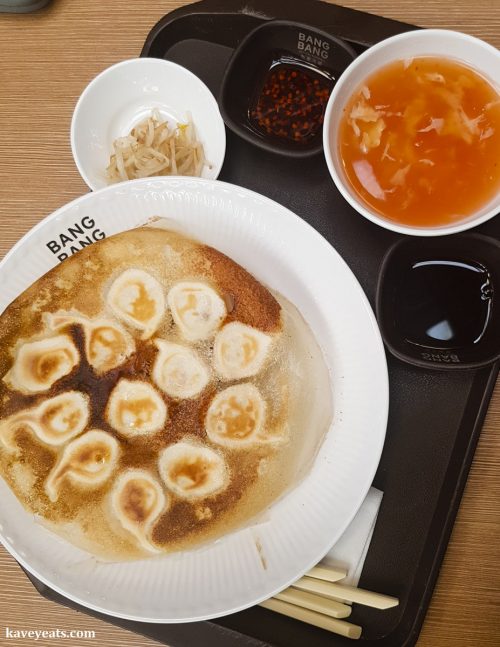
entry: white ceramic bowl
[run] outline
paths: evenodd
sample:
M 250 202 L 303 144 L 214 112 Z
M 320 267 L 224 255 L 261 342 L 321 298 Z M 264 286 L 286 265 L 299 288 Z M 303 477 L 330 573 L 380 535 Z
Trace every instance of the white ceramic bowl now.
M 334 182 L 345 199 L 362 215 L 373 222 L 387 229 L 401 233 L 420 236 L 435 236 L 455 233 L 475 227 L 496 215 L 500 210 L 500 192 L 489 202 L 470 216 L 451 225 L 428 227 L 419 227 L 400 224 L 385 218 L 369 207 L 351 186 L 345 174 L 338 152 L 338 132 L 344 106 L 357 88 L 374 72 L 394 61 L 421 56 L 440 56 L 453 59 L 463 63 L 476 70 L 500 91 L 500 51 L 488 44 L 470 35 L 448 30 L 431 29 L 407 32 L 387 39 L 370 48 L 348 66 L 335 85 L 326 108 L 323 131 L 323 143 L 327 165 Z
M 59 262 L 71 247 L 80 248 L 88 240 L 95 240 L 148 223 L 152 216 L 167 217 L 172 228 L 227 253 L 261 281 L 295 304 L 306 319 L 321 347 L 330 372 L 334 417 L 309 471 L 297 485 L 246 526 L 195 548 L 138 561 L 103 562 L 54 534 L 21 504 L 0 476 L 0 540 L 22 566 L 55 591 L 82 605 L 118 617 L 151 622 L 187 622 L 225 615 L 256 604 L 290 585 L 320 560 L 350 524 L 370 488 L 383 448 L 389 403 L 388 375 L 384 349 L 374 314 L 359 283 L 335 249 L 310 225 L 281 205 L 239 186 L 196 178 L 178 177 L 135 180 L 89 193 L 57 210 L 31 230 L 0 262 L 0 313 L 20 293 Z M 61 248 L 69 229 L 80 226 L 84 233 Z
M 127 135 L 135 125 L 148 116 L 154 107 L 172 125 L 179 122 L 185 122 L 190 112 L 210 167 L 203 168 L 202 177 L 209 179 L 217 179 L 224 160 L 226 140 L 224 123 L 214 96 L 203 82 L 186 68 L 169 61 L 153 58 L 138 58 L 123 61 L 108 68 L 92 80 L 83 92 L 76 105 L 71 124 L 71 144 L 74 160 L 83 179 L 93 191 L 108 185 L 105 174 L 113 148 L 113 141 L 118 137 Z

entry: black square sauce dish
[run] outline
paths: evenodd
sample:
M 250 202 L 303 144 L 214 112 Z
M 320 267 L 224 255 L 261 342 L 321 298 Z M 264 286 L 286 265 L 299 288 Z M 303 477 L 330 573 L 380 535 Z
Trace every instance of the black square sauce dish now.
M 500 241 L 478 234 L 470 234 L 426 239 L 405 238 L 390 248 L 382 262 L 377 290 L 376 307 L 378 321 L 384 341 L 393 355 L 404 361 L 417 366 L 444 370 L 453 369 L 473 369 L 489 364 L 500 357 Z
M 219 101 L 223 118 L 229 128 L 246 140 L 266 150 L 294 157 L 305 157 L 319 153 L 322 149 L 322 129 L 324 113 L 332 88 L 340 75 L 356 56 L 355 51 L 346 43 L 316 28 L 285 20 L 271 20 L 255 29 L 241 42 L 230 59 L 223 78 Z

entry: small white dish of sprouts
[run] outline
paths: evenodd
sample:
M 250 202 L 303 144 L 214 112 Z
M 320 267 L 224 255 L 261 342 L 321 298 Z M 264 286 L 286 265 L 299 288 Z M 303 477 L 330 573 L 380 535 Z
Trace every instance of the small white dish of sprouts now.
M 166 60 L 151 58 L 138 58 L 124 61 L 109 67 L 92 80 L 83 92 L 76 105 L 71 124 L 71 144 L 74 160 L 83 179 L 93 191 L 108 185 L 137 178 L 163 176 L 190 176 L 217 179 L 224 160 L 226 142 L 224 125 L 216 100 L 206 85 L 186 68 Z

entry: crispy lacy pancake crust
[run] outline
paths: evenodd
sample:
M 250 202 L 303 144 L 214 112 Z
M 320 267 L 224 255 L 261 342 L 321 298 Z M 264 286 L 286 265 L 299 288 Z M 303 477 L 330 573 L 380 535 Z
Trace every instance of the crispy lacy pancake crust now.
M 47 273 L 16 299 L 0 317 L 0 441 L 0 473 L 26 508 L 40 515 L 48 526 L 80 547 L 107 559 L 125 559 L 185 548 L 226 533 L 258 514 L 290 485 L 292 457 L 301 441 L 290 423 L 290 398 L 302 392 L 310 376 L 300 370 L 300 359 L 314 344 L 305 332 L 295 335 L 293 317 L 285 317 L 276 297 L 244 269 L 219 251 L 171 231 L 147 227 L 115 235 L 89 246 Z M 264 333 L 270 349 L 256 374 L 239 381 L 225 379 L 213 368 L 214 334 L 229 322 L 238 322 Z M 181 333 L 166 303 L 170 287 L 180 282 L 207 285 L 225 304 L 224 319 L 214 318 L 216 328 L 207 338 L 188 341 Z M 26 370 L 48 375 L 59 358 L 33 363 L 28 355 L 21 372 L 16 363 L 21 347 L 61 334 L 78 350 L 79 362 L 49 387 L 36 392 L 19 388 Z M 149 274 L 149 288 L 157 290 L 154 299 L 146 296 L 136 316 L 149 316 L 149 311 L 165 301 L 159 324 L 151 334 L 120 317 L 108 298 L 112 284 L 125 272 L 132 270 Z M 222 412 L 221 433 L 243 438 L 255 421 L 252 417 L 255 407 L 265 406 L 266 422 L 253 441 L 237 446 L 211 441 L 206 430 L 207 411 L 214 397 L 232 385 L 244 381 L 256 386 L 265 404 L 234 398 Z M 84 394 L 77 402 L 89 402 L 88 423 L 82 435 L 57 445 L 47 444 L 36 432 L 36 424 L 72 425 L 72 418 L 57 409 L 47 418 L 51 398 L 74 391 Z M 100 325 L 110 325 L 122 345 L 117 365 L 104 362 L 93 365 L 89 353 L 89 337 Z M 154 366 L 159 356 L 158 339 L 189 348 L 192 352 L 176 358 L 170 373 Z M 231 362 L 259 352 L 258 340 L 250 339 L 250 346 L 237 347 L 240 337 L 225 349 Z M 164 389 L 164 381 L 180 375 L 181 383 L 172 392 L 197 393 L 193 397 L 173 398 Z M 184 383 L 201 362 L 205 368 L 200 391 Z M 82 438 L 93 429 L 88 438 L 99 438 L 102 445 L 86 446 Z M 122 379 L 112 407 L 108 408 L 109 397 Z M 172 463 L 161 463 L 159 457 L 178 456 Z M 148 388 L 134 389 L 133 381 L 145 383 Z M 122 403 L 115 401 L 121 392 L 128 394 Z M 111 424 L 115 415 L 122 416 L 120 425 Z M 182 450 L 163 451 L 177 443 Z M 133 433 L 125 433 L 128 424 L 135 425 Z M 293 340 L 302 336 L 301 347 Z

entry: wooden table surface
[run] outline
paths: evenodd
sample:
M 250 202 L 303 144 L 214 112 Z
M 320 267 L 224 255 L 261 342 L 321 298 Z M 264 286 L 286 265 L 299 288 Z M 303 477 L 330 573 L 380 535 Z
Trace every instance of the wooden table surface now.
M 147 33 L 160 17 L 184 3 L 173 0 L 54 0 L 47 9 L 32 15 L 0 15 L 0 258 L 26 232 L 42 218 L 58 207 L 87 191 L 72 160 L 69 141 L 70 120 L 76 100 L 90 79 L 107 66 L 123 59 L 138 56 Z M 418 647 L 491 647 L 500 645 L 500 607 L 498 567 L 500 526 L 498 510 L 500 495 L 500 381 L 492 400 L 444 563 L 419 641 Z M 95 630 L 97 643 L 102 647 L 117 647 L 126 644 L 143 647 L 157 643 L 47 601 L 36 592 L 11 556 L 0 545 L 0 644 L 26 646 L 33 642 L 29 639 L 5 639 L 5 629 L 64 629 Z M 495 0 L 342 0 L 344 5 L 427 27 L 443 27 L 469 32 L 500 48 L 500 8 Z M 88 645 L 94 641 L 73 639 L 65 642 L 73 647 Z M 39 639 L 36 644 L 40 647 L 54 645 L 56 641 Z

